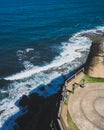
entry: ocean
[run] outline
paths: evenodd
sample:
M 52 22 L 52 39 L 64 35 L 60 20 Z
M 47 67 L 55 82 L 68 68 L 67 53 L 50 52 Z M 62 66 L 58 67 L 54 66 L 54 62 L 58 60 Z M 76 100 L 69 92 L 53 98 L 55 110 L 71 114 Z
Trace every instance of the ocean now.
M 17 113 L 19 109 L 15 104 L 18 99 L 24 94 L 28 95 L 33 89 L 37 89 L 34 91 L 41 95 L 46 97 L 54 94 L 58 92 L 62 86 L 63 82 L 62 78 L 57 82 L 52 82 L 52 87 L 50 88 L 46 87 L 46 92 L 41 92 L 37 87 L 41 85 L 46 85 L 58 77 L 63 74 L 69 74 L 77 68 L 85 63 L 89 50 L 91 42 L 88 38 L 80 36 L 83 32 L 92 33 L 104 33 L 104 1 L 102 0 L 96 1 L 98 0 L 43 0 L 45 1 L 39 0 L 0 0 L 0 111 L 4 110 L 0 115 L 0 130 L 12 130 L 13 124 L 15 119 L 19 116 Z M 9 118 L 10 120 L 4 125 Z M 16 116 L 12 115 L 16 114 Z

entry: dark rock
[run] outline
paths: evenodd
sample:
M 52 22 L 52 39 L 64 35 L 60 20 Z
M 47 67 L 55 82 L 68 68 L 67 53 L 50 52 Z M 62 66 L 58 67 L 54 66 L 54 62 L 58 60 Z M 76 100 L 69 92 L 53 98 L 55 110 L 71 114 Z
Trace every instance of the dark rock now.
M 27 104 L 28 106 L 29 100 L 29 98 L 25 95 L 23 95 L 22 98 L 19 103 L 20 106 L 25 107 Z
M 37 95 L 39 94 L 33 93 L 29 95 L 30 100 L 33 104 L 34 101 L 36 104 L 43 103 L 45 102 L 45 98 L 41 96 Z
M 40 96 L 35 93 L 33 93 L 29 95 L 30 99 L 29 106 L 28 105 L 29 111 L 34 112 L 35 112 L 38 111 L 36 112 L 41 111 L 41 107 L 42 109 L 44 105 L 46 101 L 46 99 L 44 97 Z
M 6 110 L 4 109 L 0 111 L 0 115 Z
M 51 87 L 52 87 L 51 83 L 50 83 L 46 86 Z
M 27 109 L 28 107 L 28 112 L 23 115 L 20 117 L 16 119 L 17 127 L 15 124 L 14 129 L 15 130 L 51 130 L 52 128 L 51 129 L 50 124 L 53 120 L 55 124 L 56 121 L 57 123 L 57 117 L 59 105 L 57 104 L 59 104 L 61 92 L 58 93 L 50 97 L 45 98 L 35 93 L 30 94 L 28 98 L 29 98 L 28 106 Z M 60 130 L 59 127 L 58 130 Z
M 46 89 L 43 87 L 38 88 L 42 91 L 44 91 Z
M 31 118 L 31 114 L 30 113 L 26 113 L 26 114 L 18 118 L 16 121 L 19 125 L 20 127 L 24 127 L 26 124 L 27 126 L 27 124 Z

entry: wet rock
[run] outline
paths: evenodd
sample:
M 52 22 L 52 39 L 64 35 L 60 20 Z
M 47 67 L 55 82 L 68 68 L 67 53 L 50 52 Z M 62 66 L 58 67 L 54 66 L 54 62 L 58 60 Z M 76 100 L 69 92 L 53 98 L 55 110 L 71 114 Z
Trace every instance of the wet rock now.
M 4 109 L 0 111 L 0 115 L 6 110 Z
M 22 98 L 19 103 L 20 106 L 25 107 L 27 104 L 28 106 L 29 98 L 25 95 L 23 95 Z
M 45 89 L 43 86 L 39 88 L 41 91 L 44 91 Z
M 60 101 L 59 103 L 61 96 L 61 92 L 58 93 L 50 97 L 45 98 L 35 93 L 33 93 L 28 96 L 29 100 L 28 105 L 26 108 L 28 112 L 21 116 L 16 119 L 16 124 L 18 124 L 14 126 L 14 130 L 51 130 L 52 128 L 50 126 L 51 121 L 57 122 L 55 121 L 57 121 L 57 117 L 59 105 Z M 58 130 L 60 130 L 59 127 Z

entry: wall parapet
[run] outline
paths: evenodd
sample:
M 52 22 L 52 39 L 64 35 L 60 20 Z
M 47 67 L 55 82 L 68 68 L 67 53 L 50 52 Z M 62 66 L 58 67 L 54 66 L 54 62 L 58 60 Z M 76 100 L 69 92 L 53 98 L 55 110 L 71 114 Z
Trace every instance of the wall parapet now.
M 58 113 L 58 119 L 57 120 L 61 130 L 70 130 L 69 127 L 67 127 L 65 119 L 63 118 L 65 115 L 65 113 L 63 109 L 65 104 L 64 103 L 65 98 L 66 98 L 65 94 L 69 89 L 71 93 L 72 88 L 72 84 L 75 83 L 79 82 L 84 76 L 84 67 L 83 67 L 79 70 L 69 78 L 66 80 L 62 90 L 62 100 L 60 101 L 60 105 Z M 67 109 L 64 110 L 67 111 Z M 67 117 L 66 118 L 67 120 Z

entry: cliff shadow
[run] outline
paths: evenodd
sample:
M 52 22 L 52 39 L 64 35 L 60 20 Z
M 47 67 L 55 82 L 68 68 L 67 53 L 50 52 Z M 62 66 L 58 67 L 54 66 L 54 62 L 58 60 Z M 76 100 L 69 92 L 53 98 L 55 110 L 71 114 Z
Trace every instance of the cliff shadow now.
M 8 119 L 0 129 L 1 130 L 13 130 L 11 129 L 18 130 L 44 130 L 42 129 L 48 130 L 52 130 L 53 127 L 55 130 L 59 130 L 60 129 L 57 123 L 58 112 L 60 104 L 60 102 L 62 98 L 62 88 L 66 79 L 75 73 L 79 68 L 78 69 L 67 74 L 63 75 L 60 76 L 52 80 L 49 84 L 45 85 L 46 84 L 41 84 L 31 91 L 30 91 L 29 95 L 24 95 L 17 100 L 15 104 L 19 109 L 19 111 Z

